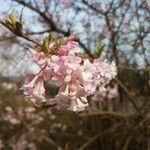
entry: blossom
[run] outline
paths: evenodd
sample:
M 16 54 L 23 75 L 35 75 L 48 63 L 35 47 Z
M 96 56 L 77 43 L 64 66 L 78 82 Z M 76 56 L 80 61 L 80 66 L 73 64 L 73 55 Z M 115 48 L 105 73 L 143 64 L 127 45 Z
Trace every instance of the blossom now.
M 76 38 L 75 35 L 70 35 L 63 43 L 59 49 L 58 48 L 57 54 L 61 56 L 71 55 L 75 55 L 75 53 L 79 53 L 80 51 L 78 43 L 76 42 L 75 41 Z
M 86 106 L 87 108 L 88 104 L 89 106 L 88 101 L 86 97 L 81 97 L 73 100 L 71 100 L 71 104 L 69 108 L 67 109 L 75 112 L 79 112 L 84 110 Z
M 94 64 L 90 63 L 91 62 L 87 59 L 85 59 L 83 64 L 82 68 L 81 72 L 82 70 L 82 77 L 84 81 L 87 81 L 92 80 L 94 74 L 96 70 L 96 66 L 95 68 Z
M 117 87 L 113 87 L 115 88 L 109 88 L 108 90 L 108 94 L 107 95 L 108 99 L 113 99 L 118 97 L 119 95 L 118 96 L 118 91 Z
M 93 62 L 96 67 L 97 73 L 97 81 L 99 81 L 99 84 L 105 84 L 109 83 L 109 81 L 113 79 L 116 75 L 117 73 L 117 69 L 115 64 L 113 61 L 110 65 L 107 61 L 108 60 L 103 61 L 99 59 L 95 59 L 94 62 Z
M 28 53 L 29 56 L 34 60 L 36 64 L 40 66 L 42 69 L 44 67 L 47 61 L 47 57 L 45 55 L 42 51 L 37 51 L 31 48 L 29 48 Z
M 34 102 L 44 102 L 46 101 L 45 98 L 44 94 L 45 96 L 45 91 L 43 79 L 39 79 L 38 75 L 37 77 L 36 75 L 31 82 L 22 86 L 21 89 L 22 90 L 24 90 L 24 94 Z
M 51 104 L 53 104 L 57 103 L 57 108 L 65 107 L 66 108 L 69 110 L 76 112 L 78 112 L 82 111 L 89 105 L 88 102 L 88 101 L 86 97 L 77 97 L 79 98 L 69 96 L 63 93 L 59 93 L 54 99 L 50 100 Z
M 74 42 L 76 40 L 76 36 L 73 34 L 69 36 L 63 43 L 63 45 L 65 45 L 70 42 Z
M 57 104 L 57 107 L 60 108 L 64 107 L 72 111 L 77 112 L 82 111 L 89 105 L 88 102 L 87 97 L 93 94 L 96 90 L 97 86 L 99 86 L 99 89 L 104 89 L 105 85 L 116 76 L 117 69 L 113 61 L 110 65 L 106 60 L 104 62 L 100 59 L 89 60 L 88 58 L 84 58 L 76 54 L 80 53 L 80 49 L 78 43 L 74 41 L 76 36 L 72 35 L 62 42 L 61 46 L 56 49 L 54 53 L 49 52 L 49 55 L 46 56 L 42 51 L 38 51 L 34 52 L 30 49 L 32 56 L 35 61 L 41 68 L 39 72 L 30 83 L 24 85 L 21 89 L 24 90 L 24 94 L 34 102 L 46 102 L 52 105 Z M 59 91 L 55 97 L 49 100 L 46 100 L 45 95 L 44 81 L 48 80 L 52 80 L 55 85 L 59 87 Z M 109 95 L 109 96 L 113 95 L 113 90 Z

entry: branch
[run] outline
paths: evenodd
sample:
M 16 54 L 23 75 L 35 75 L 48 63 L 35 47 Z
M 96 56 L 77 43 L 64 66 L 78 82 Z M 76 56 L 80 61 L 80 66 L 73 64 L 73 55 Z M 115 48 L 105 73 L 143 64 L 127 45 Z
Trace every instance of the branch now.
M 119 86 L 123 89 L 130 101 L 134 107 L 136 111 L 139 111 L 139 109 L 135 102 L 134 103 L 134 99 L 130 96 L 129 92 L 130 93 L 126 87 L 124 85 L 119 79 L 115 79 L 115 80 Z
M 15 38 L 17 36 L 14 35 L 12 36 L 6 36 L 0 37 L 0 42 L 2 42 L 10 40 Z
M 111 133 L 115 131 L 120 125 L 120 124 L 121 123 L 117 124 L 104 131 L 97 134 L 92 137 L 87 141 L 79 148 L 77 149 L 79 150 L 83 150 L 92 143 L 99 137 L 105 134 Z
M 69 30 L 68 32 L 58 28 L 52 19 L 53 18 L 48 17 L 44 12 L 41 12 L 41 11 L 30 4 L 26 2 L 23 0 L 11 0 L 14 1 L 26 7 L 40 15 L 45 21 L 49 26 L 51 30 L 52 31 L 53 31 L 63 34 L 65 36 L 69 36 L 71 34 Z M 79 38 L 78 41 L 80 45 L 85 51 L 89 56 L 93 58 L 94 57 L 93 55 L 89 50 L 80 40 Z
M 100 14 L 105 15 L 106 12 L 102 11 L 104 10 L 99 10 L 94 7 L 84 0 L 82 0 L 82 3 L 86 5 L 92 10 Z
M 28 42 L 32 42 L 33 43 L 39 47 L 41 47 L 41 45 L 37 42 L 27 36 L 27 34 L 20 34 L 20 35 L 13 33 L 15 36 L 7 37 L 3 38 L 5 39 L 0 39 L 0 42 L 2 42 L 6 40 L 9 40 L 15 37 L 16 36 L 20 37 L 28 41 Z
M 135 114 L 130 114 L 124 113 L 114 112 L 100 111 L 94 111 L 96 112 L 83 113 L 79 115 L 82 117 L 86 117 L 95 116 L 99 116 L 110 117 L 124 119 L 128 117 L 132 116 Z
M 136 131 L 140 128 L 145 121 L 146 119 L 145 118 L 143 119 L 135 126 L 130 130 L 132 131 L 129 131 L 129 135 L 126 141 L 125 142 L 125 143 L 122 150 L 127 150 L 132 137 Z

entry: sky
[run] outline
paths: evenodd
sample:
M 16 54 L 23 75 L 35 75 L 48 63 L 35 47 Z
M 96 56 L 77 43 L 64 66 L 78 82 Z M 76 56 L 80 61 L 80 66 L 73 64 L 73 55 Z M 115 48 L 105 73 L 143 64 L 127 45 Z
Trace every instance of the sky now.
M 32 31 L 43 31 L 44 28 L 37 24 L 36 19 L 36 13 L 31 12 L 29 9 L 25 8 L 23 11 L 23 20 L 25 25 L 23 25 Z M 10 13 L 13 11 L 15 6 L 15 11 L 18 12 L 19 15 L 23 7 L 14 2 L 12 4 L 11 0 L 0 0 L 2 8 L 1 6 L 0 9 L 0 19 L 4 18 Z M 75 33 L 79 33 L 78 35 L 79 35 L 83 42 L 85 37 L 86 40 L 87 36 L 87 33 L 91 40 L 91 38 L 97 38 L 96 36 L 90 36 L 90 32 L 89 34 L 88 28 L 83 29 L 79 22 L 78 24 L 78 18 L 79 19 L 83 18 L 86 22 L 85 14 L 84 13 L 80 13 L 80 17 L 76 18 L 75 19 L 75 24 L 77 21 L 77 24 L 76 24 L 73 26 L 74 30 Z M 66 10 L 64 10 L 60 17 L 61 21 L 68 21 L 74 15 L 73 12 Z M 16 57 L 18 68 L 16 73 L 14 70 L 9 72 L 9 75 L 15 75 L 19 75 L 19 73 L 23 74 L 25 72 L 22 72 L 22 63 L 24 62 L 20 62 L 20 59 Z M 91 24 L 93 24 L 91 28 L 94 32 L 96 29 L 95 27 L 97 26 L 94 24 L 99 22 L 93 22 L 93 20 L 92 19 L 96 20 L 96 18 L 93 18 L 90 20 Z M 32 71 L 33 70 L 37 70 L 35 66 L 34 67 L 28 66 L 30 67 L 26 66 L 27 69 Z M 127 52 L 127 49 L 130 50 L 129 47 L 123 45 L 122 50 L 124 47 Z M 131 26 L 133 29 L 136 28 L 136 23 L 135 23 Z M 137 56 L 137 60 L 138 58 L 140 60 L 140 64 L 142 61 L 141 57 Z M 12 51 L 14 52 L 13 54 L 15 57 L 17 51 L 15 50 Z M 84 30 L 84 34 L 81 34 L 80 36 L 80 32 L 82 30 Z M 12 70 L 12 66 L 10 63 L 10 66 L 7 68 L 9 70 L 9 67 L 10 67 L 10 70 Z M 147 1 L 150 7 L 150 0 L 147 0 Z M 95 45 L 95 43 L 88 43 L 91 45 Z M 100 29 L 100 28 L 97 28 L 99 33 Z M 7 70 L 5 74 L 7 74 L 8 76 L 8 72 Z M 53 9 L 53 5 L 51 5 L 52 8 L 50 9 Z M 4 61 L 3 60 L 1 61 L 0 59 L 0 63 Z M 2 54 L 0 50 L 0 55 Z M 107 44 L 107 40 L 106 38 L 106 42 Z M 57 13 L 57 12 L 58 11 L 54 12 Z M 6 12 L 6 14 L 3 13 Z M 30 23 L 31 21 L 32 23 L 32 24 Z M 133 38 L 131 37 L 130 37 L 131 39 Z M 15 64 L 13 65 L 14 67 L 15 65 Z M 1 25 L 0 27 L 1 29 Z M 21 50 L 20 48 L 19 50 Z M 20 73 L 19 71 L 20 69 Z M 92 3 L 92 0 L 91 1 Z M 102 22 L 101 23 L 102 25 Z M 2 29 L 3 31 L 3 28 Z M 86 30 L 88 31 L 85 31 Z M 91 34 L 92 35 L 93 33 Z

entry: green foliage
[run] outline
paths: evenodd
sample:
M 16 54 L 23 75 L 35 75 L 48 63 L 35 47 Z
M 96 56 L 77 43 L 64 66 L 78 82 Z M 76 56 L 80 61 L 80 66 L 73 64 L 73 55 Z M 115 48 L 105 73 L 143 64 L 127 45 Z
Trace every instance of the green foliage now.
M 61 46 L 64 40 L 64 37 L 62 36 L 58 38 L 55 34 L 51 34 L 51 32 L 43 41 L 43 42 L 41 47 L 44 54 L 46 55 L 51 52 L 52 53 L 56 52 L 54 51 L 56 50 Z
M 47 52 L 51 52 L 50 51 L 49 47 L 51 39 L 52 39 L 52 35 L 50 33 L 44 40 L 41 47 L 43 52 L 45 55 L 49 53 Z
M 22 24 L 18 18 L 17 17 L 15 12 L 12 12 L 5 21 L 1 20 L 0 19 L 0 23 L 8 29 L 15 34 L 20 36 L 21 35 L 23 34 L 22 29 Z
M 96 45 L 96 49 L 97 49 L 96 54 L 97 58 L 98 56 L 99 58 L 104 50 L 105 45 L 100 42 L 97 42 Z

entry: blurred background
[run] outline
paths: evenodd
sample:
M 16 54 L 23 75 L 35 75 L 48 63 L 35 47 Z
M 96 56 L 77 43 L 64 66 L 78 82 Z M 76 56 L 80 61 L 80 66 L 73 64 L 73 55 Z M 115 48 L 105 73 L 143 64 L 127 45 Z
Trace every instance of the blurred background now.
M 89 99 L 90 106 L 84 112 L 78 113 L 74 113 L 64 110 L 57 110 L 52 107 L 45 108 L 35 107 L 25 97 L 20 89 L 24 82 L 25 77 L 37 72 L 39 68 L 34 63 L 27 55 L 27 46 L 34 46 L 34 44 L 13 34 L 0 24 L 0 150 L 92 150 L 150 150 L 150 58 L 150 1 L 148 0 L 54 0 L 0 0 L 1 4 L 0 11 L 0 19 L 5 19 L 12 11 L 16 11 L 23 24 L 23 28 L 27 36 L 39 43 L 49 33 L 55 33 L 66 37 L 73 33 L 76 35 L 82 51 L 93 58 L 97 56 L 96 45 L 97 41 L 104 45 L 104 50 L 101 56 L 102 59 L 107 59 L 116 63 L 118 70 L 118 75 L 108 86 L 108 90 L 104 93 L 100 93 L 98 89 Z M 55 94 L 56 89 L 47 83 L 45 85 L 50 94 Z

